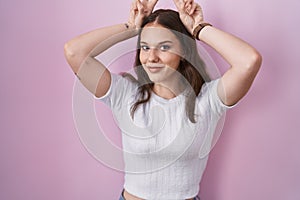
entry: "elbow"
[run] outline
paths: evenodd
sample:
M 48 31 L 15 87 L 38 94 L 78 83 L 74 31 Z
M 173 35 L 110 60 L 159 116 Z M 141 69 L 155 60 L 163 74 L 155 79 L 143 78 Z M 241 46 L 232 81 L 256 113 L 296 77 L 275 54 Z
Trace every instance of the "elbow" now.
M 72 45 L 71 42 L 68 42 L 64 44 L 64 55 L 67 60 L 68 61 L 75 57 L 75 52 L 73 48 L 72 49 Z
M 254 50 L 252 54 L 250 55 L 247 63 L 245 64 L 246 68 L 247 71 L 252 74 L 257 74 L 261 66 L 262 62 L 262 57 L 260 53 L 255 50 Z
M 80 66 L 84 59 L 84 57 L 81 53 L 72 42 L 73 41 L 70 41 L 64 44 L 64 54 L 65 58 L 72 69 L 76 74 Z
M 76 55 L 73 49 L 72 48 L 72 44 L 71 46 L 70 42 L 68 42 L 64 44 L 64 55 L 67 62 L 75 74 L 76 72 L 77 74 L 78 68 L 75 61 L 76 56 L 74 55 Z
M 256 51 L 255 52 L 252 57 L 252 67 L 256 69 L 258 71 L 260 69 L 262 62 L 262 57 L 260 53 Z

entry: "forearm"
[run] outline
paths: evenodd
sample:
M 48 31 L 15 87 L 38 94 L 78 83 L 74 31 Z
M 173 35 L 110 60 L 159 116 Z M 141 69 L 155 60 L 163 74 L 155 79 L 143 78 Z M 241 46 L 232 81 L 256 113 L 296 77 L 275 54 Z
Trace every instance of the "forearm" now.
M 260 59 L 261 61 L 260 55 L 254 48 L 247 43 L 240 39 L 230 34 L 211 26 L 205 26 L 200 32 L 198 36 L 199 39 L 210 46 L 214 49 L 229 63 L 231 67 L 239 67 L 239 69 L 244 69 L 248 70 L 250 68 L 254 68 L 260 65 Z
M 136 35 L 137 33 L 136 29 L 132 27 L 126 27 L 125 24 L 120 24 L 113 26 L 102 28 L 97 29 L 81 35 L 73 39 L 66 43 L 64 48 L 65 54 L 66 59 L 69 64 L 74 72 L 78 77 L 82 84 L 92 93 L 99 97 L 105 94 L 109 88 L 110 80 L 110 74 L 106 67 L 99 61 L 93 58 L 108 48 L 121 41 L 127 39 Z
M 240 39 L 232 35 L 222 31 L 214 27 L 210 26 L 205 26 L 200 32 L 198 36 L 199 39 L 207 44 L 217 51 L 229 64 L 231 67 L 223 74 L 221 80 L 223 81 L 218 86 L 218 93 L 220 98 L 224 104 L 229 105 L 233 105 L 241 99 L 248 91 L 261 65 L 262 59 L 260 54 L 252 46 Z
M 97 29 L 78 36 L 78 37 L 72 39 L 65 44 L 65 55 L 69 63 L 73 69 L 79 67 L 84 60 L 88 57 L 94 57 L 98 55 L 110 47 L 117 43 L 130 38 L 137 34 L 137 30 L 133 27 L 128 27 L 124 24 L 119 24 L 117 25 L 111 26 Z

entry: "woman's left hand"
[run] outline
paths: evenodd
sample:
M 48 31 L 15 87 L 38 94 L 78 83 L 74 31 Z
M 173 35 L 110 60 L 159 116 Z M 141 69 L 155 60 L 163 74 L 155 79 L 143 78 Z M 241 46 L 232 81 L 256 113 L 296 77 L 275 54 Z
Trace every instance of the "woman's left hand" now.
M 204 21 L 202 9 L 199 4 L 196 3 L 192 0 L 173 0 L 177 8 L 182 22 L 190 33 L 193 34 L 193 31 L 196 26 Z
M 129 25 L 134 27 L 136 28 L 140 28 L 141 25 L 144 18 L 149 16 L 152 12 L 158 0 L 133 0 L 132 2 L 129 19 L 128 22 Z

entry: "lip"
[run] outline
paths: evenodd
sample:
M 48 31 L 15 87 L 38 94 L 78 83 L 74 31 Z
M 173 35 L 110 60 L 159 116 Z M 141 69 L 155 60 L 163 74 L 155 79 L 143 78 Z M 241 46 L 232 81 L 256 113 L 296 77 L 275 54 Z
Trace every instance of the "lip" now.
M 161 71 L 164 67 L 164 65 L 147 65 L 148 70 L 152 73 L 155 73 Z

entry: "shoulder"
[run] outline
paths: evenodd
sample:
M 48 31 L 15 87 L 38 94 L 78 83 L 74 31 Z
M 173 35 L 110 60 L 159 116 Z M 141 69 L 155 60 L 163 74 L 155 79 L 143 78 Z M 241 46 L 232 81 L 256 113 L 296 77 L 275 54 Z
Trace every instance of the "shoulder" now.
M 115 87 L 120 87 L 124 89 L 126 88 L 128 89 L 132 89 L 138 87 L 138 82 L 133 75 L 132 75 L 128 73 L 122 73 L 118 74 L 114 73 L 111 73 L 112 81 L 112 86 Z
M 220 80 L 220 78 L 219 78 L 212 80 L 208 82 L 203 83 L 202 87 L 198 96 L 199 97 L 204 96 L 202 95 L 207 95 L 211 92 L 215 90 L 216 91 L 217 91 L 217 87 L 218 83 Z
M 111 73 L 111 83 L 109 88 L 106 94 L 99 98 L 95 98 L 102 101 L 112 107 L 123 104 L 122 103 L 122 102 L 135 94 L 138 88 L 138 82 L 137 82 L 127 76 L 120 75 L 122 74 Z
M 198 96 L 197 97 L 196 102 L 197 106 L 199 109 L 210 110 L 210 111 L 219 115 L 223 114 L 227 109 L 231 108 L 230 106 L 226 106 L 221 100 L 218 94 L 218 84 L 220 80 L 220 78 L 218 78 L 204 83 L 202 86 L 201 90 Z

